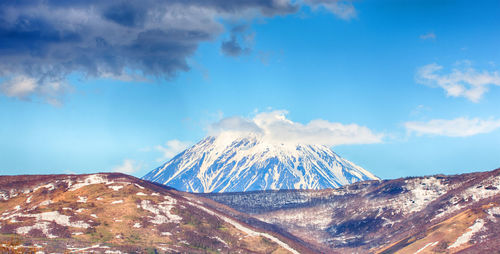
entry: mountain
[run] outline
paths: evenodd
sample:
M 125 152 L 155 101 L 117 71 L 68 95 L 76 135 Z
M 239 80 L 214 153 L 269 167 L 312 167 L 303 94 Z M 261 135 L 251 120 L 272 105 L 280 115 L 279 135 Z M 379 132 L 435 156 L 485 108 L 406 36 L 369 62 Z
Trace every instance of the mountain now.
M 216 193 L 198 194 L 229 206 L 236 210 L 250 214 L 255 219 L 273 225 L 273 231 L 287 232 L 300 239 L 310 248 L 322 253 L 499 253 L 500 247 L 500 168 L 495 171 L 448 176 L 440 175 L 389 180 L 360 182 L 334 189 L 316 190 L 296 190 L 262 191 L 235 193 Z
M 0 176 L 0 253 L 165 253 L 311 253 L 308 249 L 287 238 L 276 233 L 256 228 L 238 220 L 227 214 L 216 210 L 223 206 L 211 200 L 188 193 L 184 193 L 122 174 L 113 173 L 81 175 Z
M 378 179 L 375 175 L 335 154 L 331 149 L 325 146 L 288 144 L 268 142 L 256 135 L 249 135 L 242 137 L 234 137 L 229 135 L 210 136 L 179 154 L 169 161 L 145 175 L 143 179 L 163 184 L 179 190 L 191 192 L 231 192 L 261 190 L 292 189 L 316 189 L 333 188 L 360 181 Z

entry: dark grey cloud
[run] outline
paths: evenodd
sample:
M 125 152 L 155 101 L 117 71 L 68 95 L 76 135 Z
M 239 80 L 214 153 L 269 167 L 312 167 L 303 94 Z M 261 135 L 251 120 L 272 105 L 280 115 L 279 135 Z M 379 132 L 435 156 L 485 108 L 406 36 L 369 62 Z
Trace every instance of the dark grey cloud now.
M 226 55 L 236 57 L 241 55 L 250 51 L 250 49 L 245 47 L 245 48 L 241 46 L 236 37 L 236 36 L 232 35 L 230 39 L 222 42 L 221 47 L 222 52 Z
M 139 6 L 135 6 L 131 4 L 119 3 L 121 4 L 112 5 L 106 8 L 103 12 L 103 17 L 118 24 L 129 27 L 139 26 L 143 23 L 147 14 L 145 9 Z
M 284 15 L 297 12 L 301 4 L 311 4 L 306 1 L 276 0 L 167 0 L 163 1 L 151 0 L 134 1 L 120 0 L 76 0 L 70 1 L 48 0 L 20 0 L 18 1 L 0 1 L 0 78 L 4 78 L 4 82 L 0 84 L 0 92 L 9 97 L 28 98 L 33 94 L 47 101 L 57 101 L 58 94 L 68 90 L 67 76 L 72 73 L 79 73 L 86 77 L 123 77 L 128 71 L 168 79 L 174 77 L 178 72 L 190 70 L 187 60 L 194 53 L 201 42 L 213 40 L 225 30 L 220 20 L 249 20 L 259 15 L 267 16 Z M 239 55 L 250 49 L 242 44 L 249 36 L 246 25 L 233 27 L 230 33 L 230 39 L 223 43 L 222 49 L 225 54 L 233 56 Z
M 248 33 L 249 27 L 247 24 L 239 24 L 234 26 L 230 30 L 230 38 L 223 41 L 221 45 L 221 49 L 222 53 L 228 56 L 237 57 L 243 54 L 250 53 L 252 47 L 248 44 L 253 44 L 253 38 L 252 33 Z

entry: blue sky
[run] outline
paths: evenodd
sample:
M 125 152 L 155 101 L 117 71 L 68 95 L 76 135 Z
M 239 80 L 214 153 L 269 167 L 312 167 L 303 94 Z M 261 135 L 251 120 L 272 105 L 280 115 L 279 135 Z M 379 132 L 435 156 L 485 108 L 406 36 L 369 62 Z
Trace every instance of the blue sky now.
M 0 43 L 0 74 L 2 82 L 0 86 L 0 174 L 86 173 L 118 170 L 141 176 L 162 163 L 172 154 L 206 136 L 210 125 L 228 117 L 251 119 L 260 112 L 287 111 L 286 118 L 303 125 L 317 119 L 345 125 L 352 124 L 365 127 L 382 138 L 376 142 L 334 145 L 332 150 L 383 178 L 490 170 L 500 167 L 500 47 L 500 3 L 496 1 L 366 1 L 345 2 L 325 1 L 295 1 L 286 6 L 235 6 L 230 11 L 218 6 L 198 6 L 200 13 L 185 12 L 182 20 L 170 20 L 171 30 L 163 31 L 148 21 L 133 26 L 122 17 L 143 17 L 116 11 L 114 6 L 102 6 L 104 18 L 95 20 L 99 27 L 84 23 L 81 29 L 55 26 L 56 17 L 73 21 L 76 17 L 61 14 L 45 15 L 43 7 L 33 13 L 29 5 L 45 5 L 47 10 L 63 10 L 68 7 L 49 2 L 35 2 L 17 6 L 0 5 L 3 20 L 0 31 L 6 41 Z M 119 24 L 136 32 L 132 46 L 126 48 L 108 34 L 119 33 Z M 108 48 L 104 50 L 83 43 L 100 40 L 86 37 L 104 38 Z M 81 49 L 95 59 L 95 64 L 82 61 Z M 179 35 L 171 31 L 186 29 L 202 32 Z M 153 58 L 146 49 L 159 49 L 158 58 Z M 84 4 L 72 8 L 87 9 Z

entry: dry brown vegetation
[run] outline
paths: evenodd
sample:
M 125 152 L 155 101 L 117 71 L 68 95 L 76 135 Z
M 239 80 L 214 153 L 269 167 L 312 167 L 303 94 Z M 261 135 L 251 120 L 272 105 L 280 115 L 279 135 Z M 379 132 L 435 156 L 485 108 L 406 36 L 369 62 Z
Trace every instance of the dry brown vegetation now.
M 65 180 L 70 180 L 73 185 L 84 180 L 88 176 L 70 176 L 64 175 L 48 177 L 25 176 L 13 177 L 0 177 L 0 191 L 9 192 L 9 199 L 0 202 L 0 211 L 5 211 L 4 219 L 0 219 L 0 240 L 10 235 L 15 235 L 20 244 L 44 244 L 47 251 L 64 251 L 66 247 L 83 250 L 91 246 L 99 246 L 86 251 L 99 251 L 114 249 L 128 252 L 153 253 L 176 252 L 203 253 L 289 253 L 285 249 L 275 242 L 263 237 L 251 235 L 239 230 L 219 217 L 229 215 L 212 215 L 197 207 L 203 204 L 202 199 L 190 195 L 190 200 L 183 197 L 183 193 L 172 190 L 128 176 L 119 174 L 106 174 L 102 176 L 112 183 L 104 183 L 90 184 L 72 191 Z M 47 212 L 57 212 L 59 218 L 69 218 L 69 223 L 88 223 L 88 229 L 65 225 L 61 222 L 42 219 L 35 217 Z M 27 233 L 17 234 L 22 227 L 32 227 Z M 55 188 L 35 188 L 48 183 L 54 184 Z M 47 229 L 33 227 L 38 223 L 46 223 Z M 143 208 L 145 201 L 151 207 Z M 9 215 L 20 214 L 9 219 Z M 10 244 L 4 246 L 19 246 Z

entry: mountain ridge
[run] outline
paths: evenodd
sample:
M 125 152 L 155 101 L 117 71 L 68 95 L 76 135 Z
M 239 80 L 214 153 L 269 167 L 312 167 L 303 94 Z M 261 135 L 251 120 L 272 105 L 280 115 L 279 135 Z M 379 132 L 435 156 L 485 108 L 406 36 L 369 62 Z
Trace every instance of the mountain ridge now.
M 500 249 L 500 168 L 492 171 L 468 173 L 456 175 L 435 175 L 419 177 L 410 177 L 387 180 L 358 182 L 335 189 L 315 190 L 285 190 L 230 193 L 214 193 L 198 194 L 248 214 L 277 228 L 303 240 L 307 246 L 322 253 L 416 253 L 419 249 L 421 253 L 475 253 Z

